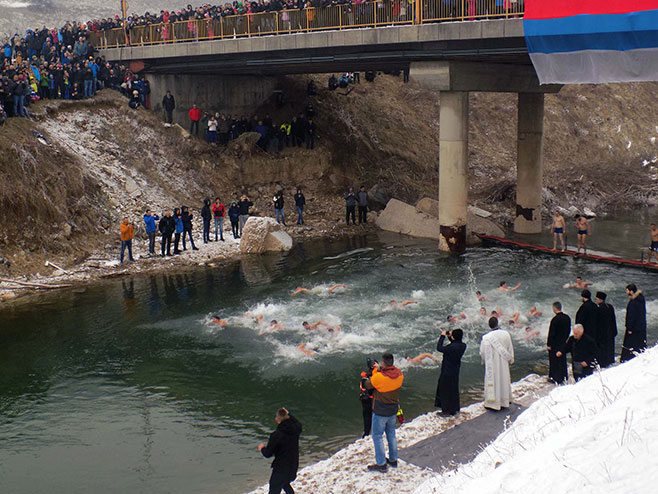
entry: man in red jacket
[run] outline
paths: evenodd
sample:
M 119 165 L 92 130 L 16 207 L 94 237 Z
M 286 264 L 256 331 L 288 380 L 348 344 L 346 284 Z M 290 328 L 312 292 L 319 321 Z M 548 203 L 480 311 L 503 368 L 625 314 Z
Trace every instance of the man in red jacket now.
M 189 110 L 188 115 L 190 119 L 190 134 L 198 135 L 199 127 L 199 121 L 201 117 L 201 112 L 197 105 L 193 103 L 193 107 Z

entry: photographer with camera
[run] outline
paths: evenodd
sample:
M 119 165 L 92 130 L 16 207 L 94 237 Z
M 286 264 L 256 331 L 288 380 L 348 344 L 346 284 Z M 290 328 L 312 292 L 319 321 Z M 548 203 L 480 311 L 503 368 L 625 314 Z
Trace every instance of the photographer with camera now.
M 398 464 L 397 459 L 398 453 L 395 426 L 399 409 L 399 391 L 403 383 L 404 377 L 400 369 L 394 366 L 394 356 L 389 352 L 383 354 L 381 367 L 375 363 L 372 369 L 372 376 L 366 380 L 365 388 L 373 390 L 372 434 L 375 452 L 376 463 L 368 466 L 368 470 L 373 471 L 386 472 L 389 464 L 395 468 Z M 385 457 L 385 450 L 383 440 L 384 432 L 387 439 L 389 451 L 389 457 Z
M 441 335 L 437 343 L 437 351 L 443 353 L 443 357 L 440 376 L 438 381 L 435 402 L 435 406 L 441 408 L 443 414 L 450 415 L 454 415 L 459 412 L 460 406 L 459 379 L 461 359 L 466 349 L 466 345 L 462 341 L 464 332 L 460 329 L 455 329 L 452 331 L 442 331 Z M 449 345 L 445 345 L 445 340 L 446 336 L 450 341 Z
M 372 407 L 373 393 L 371 389 L 367 389 L 366 386 L 367 380 L 372 377 L 373 368 L 379 363 L 377 361 L 371 358 L 367 358 L 366 361 L 367 367 L 367 371 L 363 371 L 361 374 L 360 385 L 360 399 L 362 406 L 364 429 L 362 439 L 370 434 L 372 422 Z

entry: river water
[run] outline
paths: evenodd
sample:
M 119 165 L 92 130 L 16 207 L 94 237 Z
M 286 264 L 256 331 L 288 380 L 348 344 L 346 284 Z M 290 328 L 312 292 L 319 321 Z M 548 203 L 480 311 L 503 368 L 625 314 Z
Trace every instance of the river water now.
M 658 298 L 654 273 L 501 249 L 473 249 L 458 259 L 438 253 L 435 243 L 384 233 L 342 241 L 303 243 L 289 253 L 226 266 L 100 282 L 82 290 L 59 291 L 0 313 L 0 492 L 16 494 L 55 493 L 240 493 L 266 482 L 270 464 L 255 449 L 274 427 L 273 414 L 280 405 L 290 408 L 303 422 L 302 464 L 325 458 L 360 435 L 362 424 L 357 382 L 367 356 L 378 357 L 390 349 L 407 375 L 401 402 L 409 419 L 432 409 L 439 364 L 409 365 L 403 357 L 432 351 L 448 314 L 465 313 L 466 351 L 462 374 L 463 404 L 481 399 L 482 369 L 477 347 L 485 326 L 474 291 L 481 290 L 488 298 L 486 309 L 500 306 L 506 316 L 521 311 L 521 327 L 512 330 L 517 357 L 511 376 L 517 380 L 532 371 L 546 372 L 544 343 L 551 303 L 558 298 L 572 316 L 580 303 L 577 291 L 562 286 L 579 275 L 595 283 L 594 290 L 606 290 L 623 323 L 626 283 L 634 282 L 647 292 L 650 341 L 655 343 L 658 325 Z M 342 329 L 339 333 L 305 332 L 300 323 L 321 319 Z M 518 291 L 504 295 L 496 290 L 500 280 L 523 284 Z M 320 351 L 310 358 L 295 349 L 303 341 Z M 280 331 L 259 335 L 272 318 L 284 325 Z M 210 315 L 217 313 L 230 322 L 225 328 L 210 323 Z M 524 315 L 535 304 L 545 315 L 529 321 Z M 417 300 L 405 308 L 391 307 L 390 300 Z M 311 294 L 289 296 L 298 285 L 313 289 Z M 334 282 L 347 284 L 330 295 L 327 290 Z M 526 326 L 541 333 L 526 340 Z M 265 326 L 253 322 L 262 313 Z

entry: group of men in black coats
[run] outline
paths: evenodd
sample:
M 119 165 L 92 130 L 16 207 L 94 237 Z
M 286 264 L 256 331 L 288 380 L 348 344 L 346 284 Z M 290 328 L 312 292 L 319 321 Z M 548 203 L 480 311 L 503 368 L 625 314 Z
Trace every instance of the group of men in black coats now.
M 592 374 L 596 366 L 607 367 L 615 362 L 615 339 L 618 333 L 615 311 L 612 305 L 606 302 L 607 294 L 599 291 L 595 296 L 596 304 L 591 299 L 591 292 L 586 289 L 581 292 L 582 304 L 576 313 L 575 324 L 571 337 L 571 318 L 563 313 L 561 303 L 556 301 L 553 305 L 554 316 L 550 323 L 547 341 L 547 348 L 549 355 L 549 379 L 558 384 L 564 383 L 568 379 L 566 354 L 571 353 L 574 378 L 578 380 Z M 628 284 L 625 289 L 629 299 L 626 312 L 625 331 L 620 362 L 624 362 L 631 359 L 646 348 L 646 308 L 644 296 L 635 284 Z

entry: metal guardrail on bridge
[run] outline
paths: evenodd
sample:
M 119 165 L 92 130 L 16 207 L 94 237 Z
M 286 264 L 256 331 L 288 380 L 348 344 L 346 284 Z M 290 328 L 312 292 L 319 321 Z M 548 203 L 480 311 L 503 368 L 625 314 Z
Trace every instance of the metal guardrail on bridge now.
M 310 8 L 246 14 L 130 27 L 126 30 L 119 28 L 92 33 L 90 40 L 94 46 L 101 49 L 129 46 L 141 46 L 193 41 L 228 39 L 266 35 L 287 34 L 325 30 L 334 30 L 457 21 L 522 17 L 524 10 L 524 0 L 384 0 L 316 8 Z

